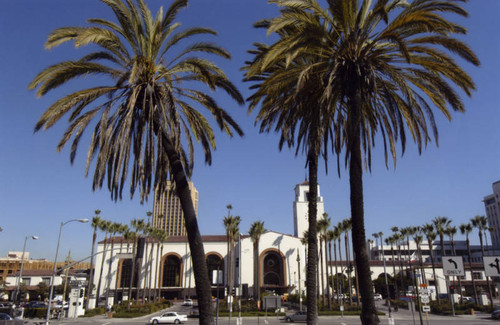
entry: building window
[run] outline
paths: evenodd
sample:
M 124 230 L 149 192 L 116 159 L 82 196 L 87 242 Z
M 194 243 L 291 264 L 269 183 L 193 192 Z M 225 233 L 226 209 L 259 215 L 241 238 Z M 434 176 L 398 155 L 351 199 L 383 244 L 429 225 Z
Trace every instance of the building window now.
M 22 278 L 22 284 L 27 285 L 25 286 L 29 286 L 31 281 L 30 280 L 32 279 L 28 278 Z
M 268 285 L 283 286 L 284 284 L 283 269 L 283 265 L 282 260 L 278 253 L 274 252 L 269 252 L 265 257 L 263 261 L 264 275 L 264 285 Z
M 477 280 L 483 279 L 482 278 L 482 273 L 480 272 L 473 272 L 473 278 Z
M 47 285 L 50 286 L 50 282 L 51 278 L 49 277 L 44 277 L 41 282 L 42 282 Z

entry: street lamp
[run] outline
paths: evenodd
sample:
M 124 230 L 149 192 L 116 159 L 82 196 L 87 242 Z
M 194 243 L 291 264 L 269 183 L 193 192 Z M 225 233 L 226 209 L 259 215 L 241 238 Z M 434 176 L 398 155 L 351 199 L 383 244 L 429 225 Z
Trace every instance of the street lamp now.
M 26 244 L 28 239 L 31 238 L 34 240 L 37 240 L 38 238 L 37 236 L 34 235 L 30 236 L 26 236 L 25 239 L 23 249 L 22 257 L 21 261 L 20 272 L 17 281 L 15 293 L 13 301 L 16 302 L 18 299 L 19 290 L 22 277 L 23 269 L 24 259 L 26 248 Z
M 379 233 L 375 233 L 373 234 L 374 238 L 380 238 L 381 247 L 381 251 L 384 269 L 385 279 L 386 288 L 387 292 L 387 301 L 388 307 L 389 319 L 392 319 L 391 308 L 390 293 L 389 288 L 387 275 L 386 268 L 386 263 L 384 255 L 383 240 L 383 234 L 384 233 L 380 232 Z
M 55 276 L 57 268 L 57 258 L 61 235 L 63 226 L 68 223 L 76 221 L 82 223 L 86 223 L 90 220 L 85 218 L 86 219 L 73 219 L 65 222 L 61 222 L 56 249 L 56 253 L 55 255 L 53 271 L 50 284 L 50 289 L 49 298 L 46 317 L 46 325 L 49 325 L 50 312 L 51 308 L 54 285 Z

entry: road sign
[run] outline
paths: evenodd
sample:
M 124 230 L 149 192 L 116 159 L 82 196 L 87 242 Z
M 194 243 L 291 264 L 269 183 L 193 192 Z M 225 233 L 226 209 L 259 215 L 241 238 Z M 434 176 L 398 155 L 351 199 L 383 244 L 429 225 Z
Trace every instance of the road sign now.
M 428 295 L 420 295 L 420 298 L 421 302 L 425 304 L 429 303 L 429 299 L 430 300 Z
M 485 273 L 486 276 L 500 276 L 500 256 L 483 256 L 483 260 Z
M 443 256 L 442 258 L 443 268 L 444 274 L 447 276 L 463 276 L 465 275 L 463 262 L 463 257 L 461 256 Z
M 431 309 L 430 306 L 426 305 L 422 305 L 422 311 L 425 312 L 430 312 Z

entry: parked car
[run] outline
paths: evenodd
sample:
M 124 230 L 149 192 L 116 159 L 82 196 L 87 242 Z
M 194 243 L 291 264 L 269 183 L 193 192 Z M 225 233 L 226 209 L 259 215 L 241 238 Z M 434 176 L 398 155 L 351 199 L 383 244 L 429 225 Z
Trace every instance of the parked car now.
M 0 313 L 0 320 L 12 320 L 12 317 L 9 315 L 5 313 Z
M 374 300 L 377 301 L 381 301 L 383 299 L 382 294 L 378 293 L 375 293 L 374 296 Z
M 500 309 L 496 309 L 498 310 L 493 311 L 491 315 L 492 318 L 495 319 L 500 319 Z
M 182 305 L 183 306 L 193 306 L 193 302 L 192 299 L 185 299 Z
M 184 323 L 188 321 L 187 315 L 178 314 L 177 312 L 168 312 L 159 316 L 153 317 L 149 320 L 149 323 L 155 324 L 166 323 L 172 323 L 177 324 Z
M 47 305 L 43 302 L 33 301 L 31 301 L 27 303 L 22 307 L 27 308 L 47 308 Z
M 299 311 L 294 314 L 286 316 L 284 319 L 285 321 L 289 323 L 292 322 L 305 322 L 307 319 L 307 313 L 304 311 Z
M 189 313 L 188 317 L 191 318 L 199 318 L 199 310 L 198 305 L 193 305 L 191 311 Z

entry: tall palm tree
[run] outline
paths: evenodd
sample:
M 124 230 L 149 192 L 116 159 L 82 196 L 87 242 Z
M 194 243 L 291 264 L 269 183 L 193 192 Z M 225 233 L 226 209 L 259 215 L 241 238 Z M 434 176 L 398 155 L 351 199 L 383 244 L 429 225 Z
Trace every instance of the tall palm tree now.
M 88 285 L 87 292 L 90 298 L 92 294 L 94 285 L 93 283 L 94 273 L 94 261 L 95 245 L 97 237 L 97 230 L 101 228 L 100 227 L 103 221 L 100 217 L 100 215 L 101 211 L 98 209 L 94 211 L 95 215 L 92 220 L 91 226 L 93 229 L 92 243 L 90 261 L 90 266 L 89 281 Z M 90 305 L 89 306 L 90 302 L 91 299 L 87 299 L 87 309 L 89 309 Z
M 483 241 L 483 233 L 487 228 L 488 230 L 487 220 L 485 216 L 476 215 L 474 218 L 470 219 L 471 222 L 473 227 L 478 229 L 479 238 L 481 247 L 482 257 L 483 259 L 485 255 Z M 489 278 L 490 277 L 486 276 L 487 283 L 490 299 L 490 304 L 492 305 L 493 296 L 492 291 L 490 284 Z
M 399 296 L 399 290 L 397 282 L 397 277 L 395 260 L 394 249 L 394 244 L 396 243 L 396 239 L 394 235 L 393 236 L 389 236 L 384 240 L 386 244 L 386 245 L 390 245 L 391 249 L 391 257 L 392 261 L 394 282 L 396 298 L 397 297 Z
M 332 253 L 332 240 L 334 244 L 334 250 L 335 260 L 334 258 L 335 267 L 337 270 L 336 248 L 336 242 L 338 234 L 335 230 L 336 229 L 329 229 L 327 232 L 326 237 L 328 244 L 328 250 L 329 270 L 327 274 L 328 284 L 327 284 L 330 289 L 331 287 L 331 292 L 329 288 L 328 295 L 328 306 L 330 310 L 332 307 L 332 295 L 334 290 L 333 277 L 334 277 L 333 270 L 332 262 L 333 258 Z
M 477 292 L 474 275 L 473 273 L 472 262 L 472 256 L 470 246 L 469 234 L 473 231 L 473 227 L 471 223 L 464 223 L 459 226 L 459 227 L 461 234 L 465 234 L 466 238 L 466 242 L 468 254 L 468 259 L 469 269 L 472 281 L 474 296 L 475 301 L 477 304 L 478 300 L 479 302 Z
M 437 217 L 432 220 L 432 222 L 434 225 L 437 235 L 439 236 L 441 249 L 441 259 L 446 255 L 445 251 L 444 242 L 444 237 L 446 228 L 450 226 L 451 222 L 450 218 L 444 217 Z
M 254 293 L 254 297 L 255 301 L 260 301 L 260 282 L 259 251 L 259 242 L 261 237 L 266 231 L 263 221 L 256 221 L 251 224 L 249 232 L 250 237 L 253 243 L 253 248 L 254 270 L 253 268 L 254 274 L 254 281 L 253 279 L 254 287 L 253 289 Z
M 168 239 L 168 235 L 163 231 L 165 230 L 159 230 L 158 233 L 158 237 L 160 250 L 159 257 L 157 257 L 157 261 L 158 261 L 162 260 L 164 247 L 163 243 Z M 161 280 L 159 276 L 157 276 L 157 280 L 158 292 L 157 294 L 159 299 L 161 299 Z M 161 264 L 158 268 L 158 262 L 157 264 L 156 271 L 159 275 L 161 266 Z M 158 250 L 157 253 L 158 255 Z
M 208 59 L 194 56 L 199 52 L 227 59 L 231 58 L 227 51 L 213 43 L 202 41 L 180 48 L 184 41 L 200 35 L 205 36 L 217 34 L 212 29 L 194 27 L 179 31 L 175 16 L 188 4 L 188 0 L 175 0 L 165 12 L 162 7 L 154 17 L 143 0 L 105 0 L 105 4 L 111 8 L 116 17 L 116 22 L 102 19 L 88 19 L 90 26 L 58 28 L 49 35 L 45 47 L 51 49 L 65 42 L 74 41 L 76 47 L 93 44 L 97 50 L 74 61 L 67 61 L 53 65 L 39 73 L 29 85 L 29 89 L 37 89 L 37 95 L 42 96 L 76 77 L 98 75 L 96 81 L 105 85 L 76 91 L 58 100 L 48 108 L 36 125 L 35 130 L 50 128 L 65 115 L 69 114 L 70 126 L 59 143 L 58 151 L 74 136 L 70 157 L 73 162 L 80 138 L 92 121 L 96 122 L 88 151 L 86 173 L 95 157 L 95 170 L 93 180 L 93 190 L 101 188 L 106 178 L 113 200 L 121 199 L 124 186 L 129 182 L 131 197 L 139 187 L 141 200 L 146 200 L 152 186 L 162 191 L 170 177 L 174 180 L 182 208 L 193 262 L 201 324 L 213 322 L 211 292 L 203 245 L 188 184 L 194 166 L 193 157 L 194 151 L 193 138 L 203 146 L 205 163 L 211 164 L 211 150 L 215 148 L 214 132 L 204 115 L 196 107 L 205 108 L 221 130 L 231 136 L 244 134 L 236 122 L 199 85 L 207 87 L 211 90 L 221 89 L 241 105 L 244 101 L 240 93 L 217 66 Z M 187 144 L 188 153 L 182 148 Z M 130 170 L 131 178 L 127 179 Z
M 452 255 L 456 255 L 455 242 L 454 237 L 457 233 L 457 228 L 454 226 L 449 225 L 445 230 L 445 233 L 449 238 L 451 242 L 451 251 Z M 463 298 L 462 289 L 461 277 L 459 276 L 455 278 L 458 278 L 460 298 L 460 302 L 463 303 L 462 296 Z
M 318 273 L 320 277 L 321 289 L 322 305 L 325 306 L 325 277 L 324 270 L 327 262 L 327 258 L 323 263 L 323 254 L 326 258 L 326 234 L 330 225 L 331 218 L 329 218 L 327 213 L 324 213 L 322 218 L 318 220 L 317 225 L 317 230 L 320 244 L 319 245 L 320 269 L 319 267 Z M 326 289 L 329 295 L 328 287 L 328 283 Z M 328 278 L 328 273 L 326 273 L 326 277 Z M 325 249 L 323 249 L 323 245 L 325 245 Z
M 122 253 L 123 249 L 123 243 L 125 238 L 125 234 L 130 231 L 129 230 L 128 225 L 124 224 L 120 224 L 118 232 L 120 235 L 120 248 L 119 250 L 120 254 Z M 116 281 L 114 296 L 114 301 L 115 303 L 119 300 L 117 300 L 118 296 L 118 289 L 120 285 L 118 282 L 118 278 L 117 276 Z M 123 288 L 121 288 L 122 290 L 122 298 L 123 296 Z
M 438 305 L 442 304 L 441 303 L 439 295 L 439 290 L 438 279 L 436 275 L 435 267 L 434 252 L 433 245 L 434 247 L 434 242 L 437 236 L 435 232 L 434 231 L 434 227 L 432 223 L 427 223 L 422 226 L 423 233 L 425 234 L 428 243 L 431 262 L 433 273 L 433 277 L 435 285 L 436 294 Z
M 101 287 L 102 279 L 104 264 L 106 260 L 108 244 L 108 236 L 111 226 L 112 226 L 112 222 L 108 220 L 104 220 L 101 224 L 100 230 L 105 233 L 104 241 L 103 246 L 103 250 L 101 258 L 101 264 L 99 274 L 98 283 L 96 293 L 96 298 L 97 304 L 99 304 L 100 298 L 100 291 Z
M 351 262 L 350 259 L 349 238 L 349 232 L 352 228 L 352 226 L 351 219 L 343 219 L 342 222 L 342 228 L 344 235 L 344 243 L 347 265 L 350 269 Z M 349 301 L 352 306 L 352 279 L 351 272 L 348 272 L 348 284 Z M 360 298 L 356 300 L 359 302 Z M 359 294 L 357 291 L 358 296 L 359 298 Z
M 110 255 L 108 265 L 107 279 L 105 280 L 107 281 L 106 286 L 106 297 L 107 299 L 110 297 L 109 293 L 111 288 L 112 276 L 111 270 L 112 270 L 113 257 L 114 253 L 115 236 L 120 230 L 120 224 L 116 222 L 112 222 L 108 230 L 110 236 L 111 246 Z M 108 305 L 108 303 L 106 299 L 106 305 Z
M 235 240 L 239 232 L 239 225 L 241 221 L 241 217 L 237 216 L 228 215 L 228 216 L 224 218 L 223 223 L 225 227 L 227 239 L 229 244 L 228 257 L 228 273 L 227 277 L 228 285 L 228 292 L 231 294 L 234 283 L 234 274 L 233 263 Z
M 138 261 L 137 254 L 138 245 L 138 241 L 140 234 L 144 228 L 145 224 L 144 219 L 136 219 L 131 220 L 131 226 L 133 229 L 133 241 L 132 266 L 132 270 L 129 285 L 129 291 L 128 293 L 129 301 L 132 301 L 133 295 L 132 297 L 132 292 L 134 285 L 136 288 L 136 300 L 140 299 L 139 298 L 140 283 L 139 274 L 140 265 L 137 265 Z M 128 304 L 127 308 L 130 309 L 130 304 Z
M 290 108 L 307 105 L 310 110 L 323 110 L 328 112 L 327 122 L 334 120 L 334 149 L 337 154 L 345 147 L 345 161 L 349 172 L 351 213 L 353 228 L 353 249 L 355 253 L 363 299 L 362 324 L 374 324 L 379 322 L 374 302 L 364 226 L 363 191 L 363 166 L 371 167 L 371 151 L 377 132 L 381 133 L 386 161 L 389 155 L 396 161 L 396 142 L 399 138 L 404 153 L 407 129 L 420 152 L 434 134 L 437 143 L 437 129 L 434 118 L 433 105 L 450 120 L 450 110 L 465 112 L 464 104 L 455 90 L 455 86 L 470 95 L 475 86 L 471 79 L 449 54 L 454 54 L 476 65 L 480 64 L 473 52 L 460 40 L 453 38 L 455 34 L 464 34 L 466 29 L 449 20 L 451 13 L 467 17 L 467 12 L 455 1 L 417 1 L 381 0 L 374 2 L 367 0 L 328 0 L 324 8 L 315 0 L 274 0 L 281 8 L 281 15 L 260 25 L 268 27 L 268 34 L 276 32 L 279 38 L 271 47 L 260 46 L 259 65 L 255 67 L 263 80 L 258 89 L 267 86 L 269 95 L 263 106 L 273 106 L 271 102 L 277 102 L 275 109 L 291 116 Z M 321 119 L 310 119 L 310 126 L 318 124 Z M 276 124 L 284 120 L 275 117 Z M 286 127 L 289 133 L 296 129 Z M 285 71 L 279 75 L 276 70 Z
M 400 281 L 401 289 L 403 294 L 406 294 L 406 283 L 405 272 L 403 267 L 403 263 L 401 255 L 402 252 L 401 247 L 401 243 L 402 243 L 404 239 L 397 226 L 394 226 L 390 228 L 393 233 L 393 236 L 395 240 L 395 242 L 397 246 L 397 251 L 399 263 L 399 269 Z

